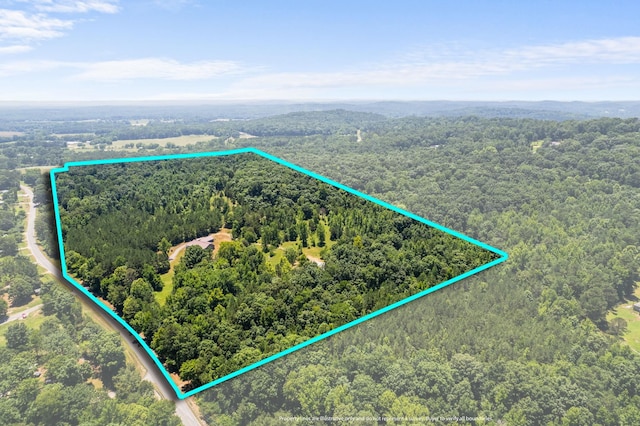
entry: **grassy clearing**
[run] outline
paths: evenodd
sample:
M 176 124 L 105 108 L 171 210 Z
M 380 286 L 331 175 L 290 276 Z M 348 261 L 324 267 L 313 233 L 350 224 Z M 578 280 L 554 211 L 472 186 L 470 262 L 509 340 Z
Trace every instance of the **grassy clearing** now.
M 531 147 L 533 152 L 535 153 L 542 145 L 544 141 L 542 140 L 538 141 L 536 141 L 531 143 Z
M 20 321 L 24 323 L 30 329 L 35 329 L 39 328 L 41 324 L 45 321 L 46 317 L 40 312 L 34 312 L 25 319 L 21 319 L 16 321 L 0 324 L 0 347 L 6 346 L 6 340 L 5 335 L 9 326 Z
M 275 268 L 276 265 L 280 263 L 281 259 L 284 258 L 284 253 L 287 248 L 292 248 L 297 250 L 297 246 L 298 242 L 289 241 L 283 243 L 277 248 L 273 252 L 273 256 L 270 256 L 268 252 L 265 255 L 266 262 L 270 264 Z M 257 243 L 257 247 L 261 250 L 261 244 Z
M 633 304 L 636 302 L 630 301 L 620 305 L 612 312 L 607 315 L 607 320 L 610 321 L 616 318 L 622 318 L 627 322 L 627 326 L 626 330 L 622 336 L 622 338 L 631 348 L 640 353 L 640 313 L 633 311 Z M 640 287 L 635 292 L 636 298 L 640 299 Z
M 162 306 L 165 304 L 167 297 L 171 294 L 173 287 L 173 278 L 175 274 L 174 268 L 178 263 L 184 255 L 186 250 L 183 249 L 178 253 L 173 261 L 170 261 L 170 270 L 166 273 L 161 275 L 161 280 L 163 284 L 163 289 L 159 292 L 155 292 L 154 296 L 159 305 Z
M 38 296 L 34 296 L 31 301 L 27 304 L 21 306 L 9 308 L 8 313 L 8 315 L 12 315 L 23 311 L 38 305 L 42 303 L 42 299 Z
M 308 257 L 318 258 L 322 258 L 321 253 L 321 251 L 325 248 L 323 247 L 308 247 L 302 249 L 304 255 Z
M 87 380 L 87 383 L 89 383 L 93 385 L 95 389 L 102 389 L 104 386 L 103 382 L 100 379 L 96 378 L 91 378 Z
M 322 259 L 321 253 L 324 248 L 329 248 L 336 243 L 330 239 L 330 234 L 327 222 L 326 221 L 322 223 L 325 225 L 325 247 L 311 246 L 302 249 L 303 254 L 309 258 Z M 280 246 L 273 251 L 273 255 L 266 254 L 266 261 L 275 267 L 281 260 L 284 256 L 285 250 L 288 248 L 292 248 L 297 250 L 298 246 L 301 242 L 298 240 L 294 241 L 283 242 Z M 260 250 L 262 247 L 260 241 L 256 245 Z
M 330 233 L 328 224 L 326 220 L 322 220 L 323 224 L 325 228 L 325 247 L 312 247 L 303 248 L 303 253 L 307 256 L 309 256 L 322 259 L 321 252 L 324 248 L 329 248 L 335 244 L 335 241 L 330 239 Z

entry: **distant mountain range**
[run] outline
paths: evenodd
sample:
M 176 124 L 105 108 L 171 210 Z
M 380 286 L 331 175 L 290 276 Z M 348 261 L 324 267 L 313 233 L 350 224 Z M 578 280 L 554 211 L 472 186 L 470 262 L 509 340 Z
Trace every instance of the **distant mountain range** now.
M 316 102 L 300 103 L 281 101 L 272 102 L 219 103 L 193 102 L 160 102 L 84 103 L 18 103 L 0 102 L 0 121 L 31 120 L 71 121 L 101 118 L 108 120 L 131 119 L 138 118 L 200 120 L 225 119 L 253 119 L 295 112 L 342 110 L 382 114 L 388 117 L 419 116 L 465 116 L 529 118 L 556 120 L 584 119 L 604 117 L 616 117 L 623 118 L 640 117 L 640 101 L 565 102 L 555 101 L 486 101 L 438 101 Z

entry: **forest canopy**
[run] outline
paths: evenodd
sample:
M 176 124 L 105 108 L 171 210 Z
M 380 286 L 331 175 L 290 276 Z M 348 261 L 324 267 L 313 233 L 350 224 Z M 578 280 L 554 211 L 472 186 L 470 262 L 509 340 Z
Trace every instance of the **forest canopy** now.
M 192 387 L 207 383 L 266 357 L 475 268 L 499 257 L 494 253 L 333 186 L 252 153 L 231 156 L 153 161 L 74 167 L 57 177 L 60 216 L 68 270 L 97 296 L 105 300 L 143 336 L 171 372 L 177 372 Z M 215 249 L 191 245 L 174 267 L 170 293 L 164 302 L 153 295 L 163 289 L 161 275 L 170 271 L 169 247 L 226 230 L 233 241 L 214 243 Z
M 425 117 L 411 106 L 412 117 L 352 121 L 347 133 L 323 131 L 320 112 L 306 116 L 305 136 L 292 136 L 305 120 L 293 124 L 274 116 L 262 121 L 231 121 L 228 127 L 249 133 L 268 121 L 280 127 L 276 134 L 249 139 L 214 139 L 207 143 L 156 152 L 200 152 L 252 146 L 507 251 L 511 258 L 501 265 L 264 366 L 199 394 L 198 405 L 208 424 L 280 424 L 282 416 L 369 416 L 450 415 L 484 416 L 513 425 L 640 425 L 640 360 L 636 338 L 640 317 L 630 308 L 637 300 L 640 268 L 640 120 L 612 118 L 564 121 L 498 117 L 485 108 L 483 117 Z M 24 135 L 25 141 L 2 145 L 2 164 L 11 190 L 3 196 L 15 197 L 14 167 L 120 156 L 148 155 L 148 151 L 108 152 L 92 149 L 74 151 Z M 47 209 L 47 185 L 36 185 L 36 196 Z M 92 123 L 81 123 L 79 131 L 91 132 Z M 210 135 L 217 123 L 202 124 Z M 5 215 L 6 225 L 20 218 Z M 628 327 L 619 316 L 627 313 Z

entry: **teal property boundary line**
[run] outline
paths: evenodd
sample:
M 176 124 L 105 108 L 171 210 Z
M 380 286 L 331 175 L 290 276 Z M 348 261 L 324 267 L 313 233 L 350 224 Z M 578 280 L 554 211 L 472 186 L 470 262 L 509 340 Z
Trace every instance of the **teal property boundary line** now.
M 129 331 L 157 366 L 174 391 L 178 399 L 184 399 L 284 356 L 396 308 L 471 276 L 507 260 L 508 254 L 487 244 L 450 229 L 334 181 L 257 149 L 249 147 L 240 149 L 214 152 L 179 154 L 70 162 L 59 168 L 55 168 L 50 171 L 55 219 L 60 255 L 60 261 L 63 277 L 73 285 L 112 317 L 128 331 Z M 56 174 L 68 172 L 70 167 L 177 159 L 226 156 L 250 152 L 302 173 L 350 193 L 437 229 L 497 254 L 499 258 L 464 273 L 362 317 L 298 344 L 290 348 L 270 356 L 234 372 L 187 392 L 183 392 L 174 382 L 154 352 L 133 328 L 84 287 L 68 274 L 66 264 L 56 184 Z

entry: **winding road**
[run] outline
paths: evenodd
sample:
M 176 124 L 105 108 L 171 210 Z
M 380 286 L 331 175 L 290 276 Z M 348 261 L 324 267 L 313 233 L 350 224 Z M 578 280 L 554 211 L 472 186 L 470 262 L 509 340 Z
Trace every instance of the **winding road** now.
M 75 290 L 73 286 L 63 279 L 61 272 L 43 253 L 37 243 L 35 235 L 35 227 L 36 207 L 33 201 L 34 195 L 32 189 L 22 184 L 21 189 L 29 199 L 29 208 L 27 214 L 27 222 L 26 239 L 29 250 L 38 264 L 43 267 L 63 284 L 67 286 L 81 302 L 104 320 L 113 329 L 118 331 L 124 341 L 135 355 L 138 361 L 146 371 L 144 379 L 152 383 L 161 398 L 172 400 L 176 403 L 176 414 L 185 426 L 200 426 L 205 425 L 195 413 L 188 399 L 182 400 L 177 399 L 172 389 L 163 376 L 156 365 L 142 348 L 137 345 L 137 341 L 133 339 L 133 336 L 109 315 L 97 306 L 84 294 Z

